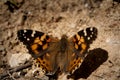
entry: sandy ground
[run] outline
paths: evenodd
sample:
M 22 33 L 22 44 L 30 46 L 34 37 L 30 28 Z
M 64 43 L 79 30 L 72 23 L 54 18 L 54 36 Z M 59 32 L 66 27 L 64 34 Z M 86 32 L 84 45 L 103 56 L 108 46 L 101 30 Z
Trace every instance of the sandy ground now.
M 85 0 L 87 1 L 81 0 L 60 0 L 62 1 L 56 0 L 57 1 L 51 0 L 17 0 L 14 2 L 10 2 L 13 0 L 1 0 L 0 3 L 0 72 L 1 74 L 5 71 L 12 67 L 18 66 L 20 63 L 23 64 L 32 57 L 28 54 L 26 47 L 21 43 L 19 41 L 17 37 L 17 31 L 20 29 L 30 29 L 34 30 L 41 31 L 50 35 L 60 38 L 62 34 L 66 34 L 69 37 L 71 37 L 80 30 L 93 26 L 97 28 L 98 30 L 98 36 L 96 40 L 95 40 L 93 44 L 91 44 L 90 50 L 96 48 L 101 48 L 107 51 L 108 53 L 108 58 L 106 62 L 105 62 L 98 68 L 86 79 L 79 79 L 82 80 L 120 80 L 120 4 L 119 0 L 114 0 L 116 1 L 110 0 Z M 11 77 L 3 78 L 3 80 L 8 80 L 6 79 L 13 80 L 21 80 L 21 77 L 16 77 L 12 74 L 11 73 Z M 8 5 L 8 1 L 11 4 L 12 5 Z

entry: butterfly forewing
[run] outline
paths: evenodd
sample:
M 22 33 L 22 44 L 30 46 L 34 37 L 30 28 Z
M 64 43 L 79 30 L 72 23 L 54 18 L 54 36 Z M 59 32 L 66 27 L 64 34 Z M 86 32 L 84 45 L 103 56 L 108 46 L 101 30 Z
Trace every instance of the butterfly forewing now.
M 89 27 L 91 28 L 87 28 L 85 29 L 80 31 L 75 35 L 74 36 L 73 40 L 75 49 L 78 51 L 80 51 L 80 54 L 83 54 L 85 51 L 86 53 L 86 51 L 89 47 L 90 44 L 96 39 L 97 35 L 97 29 L 94 27 Z
M 35 54 L 40 54 L 40 52 L 46 49 L 47 49 L 48 45 L 48 44 L 50 41 L 50 40 L 49 36 L 45 36 L 47 35 L 41 32 L 30 30 L 26 30 L 28 29 L 24 30 L 19 30 L 17 34 L 18 34 L 18 37 L 20 41 L 24 43 L 27 47 L 30 53 L 33 52 L 32 54 L 34 55 Z

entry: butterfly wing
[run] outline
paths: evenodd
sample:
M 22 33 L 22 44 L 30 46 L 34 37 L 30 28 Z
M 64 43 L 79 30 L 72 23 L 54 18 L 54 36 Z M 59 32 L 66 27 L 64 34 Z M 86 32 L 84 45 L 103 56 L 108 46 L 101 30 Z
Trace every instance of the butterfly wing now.
M 17 34 L 18 34 L 18 39 L 26 45 L 29 51 L 32 55 L 33 56 L 35 57 L 37 55 L 42 55 L 44 51 L 48 48 L 48 45 L 50 41 L 50 37 L 45 34 L 42 32 L 35 31 L 31 30 L 19 30 Z
M 74 34 L 73 40 L 75 49 L 79 54 L 84 54 L 87 50 L 92 42 L 97 38 L 97 29 L 94 27 L 91 27 L 87 28 L 78 32 L 75 36 Z
M 87 51 L 91 43 L 96 39 L 97 35 L 97 29 L 94 27 L 91 27 L 87 28 L 78 32 L 77 34 L 73 36 L 72 41 L 74 48 L 74 50 L 72 54 L 71 52 L 71 56 L 68 57 L 71 57 L 69 61 L 69 63 L 68 68 L 67 68 L 70 73 L 72 73 L 79 67 L 83 60 L 85 56 L 85 54 Z
M 48 47 L 51 41 L 51 38 L 47 35 L 42 32 L 30 30 L 26 29 L 27 30 L 19 30 L 17 34 L 18 35 L 18 39 L 25 44 L 28 49 L 30 54 L 36 59 L 39 64 L 40 62 L 40 67 L 46 72 L 51 72 L 53 69 L 54 65 L 52 65 L 54 61 L 50 61 L 54 59 L 51 59 L 52 57 L 48 50 Z

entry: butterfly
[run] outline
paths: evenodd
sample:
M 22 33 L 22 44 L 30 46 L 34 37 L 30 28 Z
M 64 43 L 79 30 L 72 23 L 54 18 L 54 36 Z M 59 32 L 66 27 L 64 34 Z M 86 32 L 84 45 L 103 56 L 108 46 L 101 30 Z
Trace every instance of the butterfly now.
M 72 36 L 74 37 L 69 38 L 65 35 L 62 36 L 61 39 L 56 38 L 52 36 L 51 36 L 39 31 L 36 31 L 28 29 L 19 30 L 17 33 L 18 39 L 25 44 L 29 52 L 36 61 L 36 62 L 40 64 L 40 66 L 45 72 L 45 74 L 53 74 L 57 71 L 59 70 L 59 73 L 67 73 L 72 74 L 76 69 L 80 67 L 81 64 L 85 57 L 87 51 L 90 46 L 90 45 L 97 37 L 97 28 L 93 27 L 89 27 L 87 28 L 82 30 L 78 32 L 76 32 L 78 33 Z

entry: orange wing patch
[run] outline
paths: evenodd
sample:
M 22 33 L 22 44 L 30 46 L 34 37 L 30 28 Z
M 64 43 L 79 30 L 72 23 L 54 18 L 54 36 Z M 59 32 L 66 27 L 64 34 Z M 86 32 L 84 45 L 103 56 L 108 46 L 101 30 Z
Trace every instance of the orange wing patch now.
M 43 55 L 45 56 L 42 58 L 38 58 L 36 59 L 39 64 L 40 62 L 40 67 L 47 72 L 51 72 L 52 70 L 52 69 L 50 62 L 45 58 L 50 56 L 48 56 L 48 55 L 46 52 L 47 55 Z
M 48 48 L 48 43 L 46 43 L 51 41 L 51 39 L 49 37 L 47 40 L 47 36 L 45 34 L 40 37 L 36 37 L 34 40 L 33 44 L 31 46 L 32 51 L 36 54 L 39 54 L 38 47 L 39 49 L 41 45 L 41 49 L 44 50 Z M 45 43 L 41 42 L 44 41 L 45 41 Z
M 74 38 L 73 39 L 75 49 L 79 50 L 80 52 L 81 55 L 87 48 L 87 45 L 86 45 L 84 37 L 77 34 L 76 34 Z
M 42 49 L 44 50 L 48 48 L 48 43 L 47 43 L 43 45 Z
M 31 45 L 31 47 L 32 51 L 36 54 L 39 54 L 38 50 L 37 52 L 38 44 L 35 44 Z
M 82 43 L 81 45 L 82 51 L 81 49 L 80 54 L 84 54 L 82 53 L 87 49 L 87 45 L 84 43 Z

